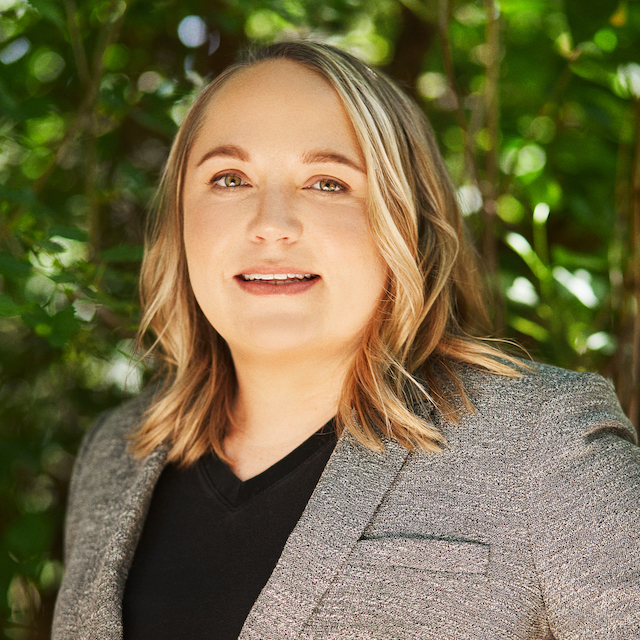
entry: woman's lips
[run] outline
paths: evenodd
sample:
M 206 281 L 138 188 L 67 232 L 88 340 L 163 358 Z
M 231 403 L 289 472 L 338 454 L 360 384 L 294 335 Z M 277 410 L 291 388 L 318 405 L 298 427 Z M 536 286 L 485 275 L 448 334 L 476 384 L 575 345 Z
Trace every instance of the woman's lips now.
M 247 292 L 257 295 L 271 295 L 294 294 L 301 293 L 307 290 L 316 284 L 319 280 L 320 276 L 313 274 L 287 270 L 280 272 L 275 272 L 253 271 L 239 274 L 235 278 L 242 289 Z

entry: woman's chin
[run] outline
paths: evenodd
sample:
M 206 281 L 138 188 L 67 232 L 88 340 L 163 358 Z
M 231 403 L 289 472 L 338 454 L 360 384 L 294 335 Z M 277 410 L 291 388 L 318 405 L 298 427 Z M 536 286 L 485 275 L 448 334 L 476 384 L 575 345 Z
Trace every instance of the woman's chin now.
M 227 339 L 231 352 L 242 351 L 249 353 L 271 356 L 285 357 L 289 355 L 308 355 L 314 352 L 326 341 L 319 332 L 312 330 L 308 327 L 283 326 L 273 326 L 267 322 L 266 326 L 255 326 L 243 336 L 234 336 Z

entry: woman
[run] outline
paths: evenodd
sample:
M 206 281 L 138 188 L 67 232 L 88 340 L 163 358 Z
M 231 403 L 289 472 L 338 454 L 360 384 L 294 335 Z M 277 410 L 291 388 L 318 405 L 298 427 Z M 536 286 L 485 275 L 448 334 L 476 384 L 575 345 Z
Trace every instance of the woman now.
M 485 316 L 475 262 L 444 166 L 421 111 L 386 78 L 345 53 L 325 45 L 298 42 L 273 45 L 221 75 L 201 94 L 183 123 L 170 154 L 142 269 L 143 326 L 153 329 L 164 363 L 164 383 L 98 421 L 82 444 L 72 481 L 66 543 L 67 571 L 57 604 L 53 638 L 474 638 L 640 638 L 640 448 L 609 384 L 599 377 L 520 363 L 477 338 Z

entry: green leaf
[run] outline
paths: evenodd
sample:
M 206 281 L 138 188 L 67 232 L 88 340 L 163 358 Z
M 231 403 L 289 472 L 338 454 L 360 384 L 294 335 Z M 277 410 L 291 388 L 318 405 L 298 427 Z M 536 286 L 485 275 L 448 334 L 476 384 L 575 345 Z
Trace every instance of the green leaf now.
M 88 242 L 88 235 L 86 231 L 77 227 L 73 227 L 57 225 L 49 228 L 49 237 L 57 236 L 82 242 Z
M 9 115 L 14 118 L 19 115 L 20 102 L 14 98 L 7 89 L 4 83 L 0 79 L 0 112 L 7 116 Z
M 137 262 L 141 260 L 143 255 L 143 246 L 119 245 L 118 246 L 110 248 L 100 253 L 100 258 L 107 262 Z
M 158 116 L 158 115 L 140 110 L 137 110 L 132 112 L 130 117 L 137 123 L 143 127 L 152 131 L 160 133 L 169 138 L 175 135 L 177 128 L 174 122 L 163 113 Z
M 550 339 L 550 335 L 548 331 L 537 323 L 519 316 L 514 316 L 510 318 L 509 323 L 513 328 L 522 333 L 530 336 L 539 342 L 546 342 Z
M 19 204 L 26 204 L 30 205 L 35 204 L 37 200 L 33 190 L 27 187 L 18 189 L 7 188 L 0 184 L 0 198 Z
M 75 314 L 73 306 L 69 305 L 50 317 L 42 307 L 31 307 L 28 313 L 23 314 L 23 321 L 39 336 L 46 339 L 50 345 L 56 348 L 60 348 L 64 347 L 72 336 L 80 328 L 80 323 Z
M 17 278 L 26 276 L 30 274 L 32 270 L 32 265 L 25 260 L 20 260 L 9 254 L 5 253 L 0 253 L 0 274 L 10 278 Z
M 0 293 L 0 316 L 5 317 L 17 316 L 20 315 L 22 311 L 22 307 L 16 305 L 12 298 L 8 295 L 4 293 Z
M 46 239 L 38 241 L 37 246 L 47 252 L 52 253 L 62 253 L 66 251 L 65 247 L 60 244 L 53 241 Z
M 57 5 L 49 0 L 29 0 L 29 4 L 44 18 L 58 27 L 63 30 L 66 28 L 66 25 L 62 12 Z
M 52 346 L 60 348 L 64 347 L 73 334 L 79 329 L 80 324 L 78 320 L 75 316 L 74 308 L 70 304 L 59 312 L 52 316 L 50 320 L 51 333 L 46 337 Z
M 580 268 L 595 272 L 606 273 L 608 266 L 607 257 L 595 255 L 591 252 L 581 252 L 575 251 L 560 245 L 552 247 L 553 263 L 564 267 L 568 269 L 576 269 Z

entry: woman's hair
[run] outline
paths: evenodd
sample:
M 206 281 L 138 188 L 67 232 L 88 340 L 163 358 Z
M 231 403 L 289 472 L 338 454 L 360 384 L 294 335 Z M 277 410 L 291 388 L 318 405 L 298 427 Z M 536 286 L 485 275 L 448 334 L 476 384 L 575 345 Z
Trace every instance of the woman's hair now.
M 189 111 L 175 138 L 157 195 L 154 217 L 149 226 L 141 274 L 142 319 L 140 337 L 149 329 L 154 333 L 163 382 L 134 438 L 133 451 L 142 456 L 163 442 L 169 443 L 169 460 L 187 465 L 212 449 L 224 459 L 221 444 L 230 422 L 237 384 L 229 347 L 204 316 L 197 303 L 189 281 L 183 239 L 183 185 L 189 154 L 212 98 L 230 78 L 250 66 L 271 60 L 288 59 L 319 73 L 337 92 L 353 125 L 365 160 L 368 180 L 367 202 L 371 232 L 388 269 L 388 292 L 367 329 L 364 339 L 345 381 L 336 419 L 339 432 L 345 429 L 370 450 L 382 450 L 384 437 L 398 440 L 404 447 L 438 451 L 444 438 L 415 405 L 435 405 L 448 420 L 457 421 L 462 411 L 473 410 L 460 376 L 465 365 L 501 375 L 516 376 L 515 361 L 478 337 L 488 324 L 483 288 L 474 250 L 468 238 L 452 186 L 429 124 L 419 107 L 385 75 L 339 49 L 324 44 L 304 41 L 275 44 L 251 53 L 246 60 L 227 69 L 203 90 Z

